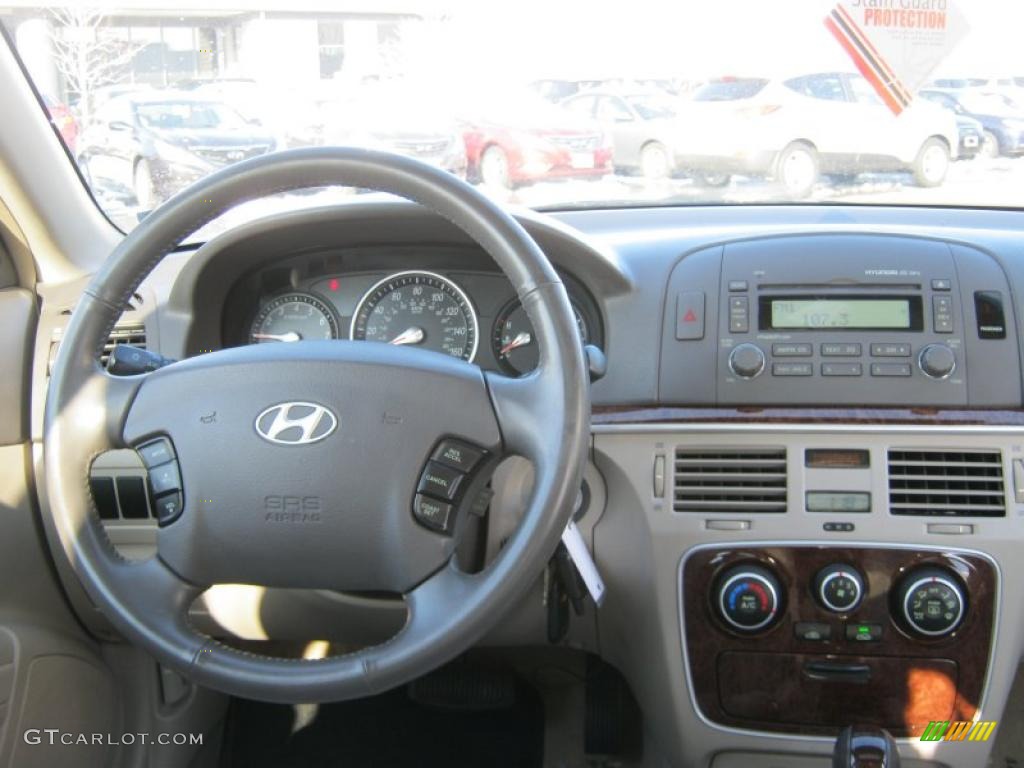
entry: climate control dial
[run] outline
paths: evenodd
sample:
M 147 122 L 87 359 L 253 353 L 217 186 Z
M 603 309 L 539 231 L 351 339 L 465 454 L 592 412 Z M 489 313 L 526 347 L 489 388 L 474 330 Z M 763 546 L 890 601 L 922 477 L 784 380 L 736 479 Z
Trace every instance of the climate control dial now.
M 766 569 L 758 566 L 737 566 L 725 572 L 719 580 L 716 592 L 715 604 L 722 618 L 733 629 L 742 632 L 756 632 L 765 629 L 779 619 L 782 589 L 777 577 Z
M 848 565 L 836 564 L 827 567 L 819 572 L 815 579 L 815 595 L 820 604 L 827 610 L 841 614 L 848 613 L 857 608 L 863 598 L 864 590 L 864 582 L 857 570 Z
M 950 634 L 961 624 L 966 612 L 966 600 L 958 579 L 945 569 L 937 568 L 921 568 L 913 571 L 904 579 L 897 594 L 897 608 L 907 626 L 916 633 L 926 637 L 939 638 Z

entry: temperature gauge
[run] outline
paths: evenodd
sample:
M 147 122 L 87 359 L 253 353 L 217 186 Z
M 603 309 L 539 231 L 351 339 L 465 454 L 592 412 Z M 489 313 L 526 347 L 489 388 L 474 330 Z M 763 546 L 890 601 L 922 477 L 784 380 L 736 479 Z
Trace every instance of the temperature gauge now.
M 509 374 L 518 376 L 528 373 L 536 368 L 539 358 L 536 335 L 525 310 L 517 298 L 503 308 L 496 318 L 492 335 L 492 346 L 494 354 L 503 371 Z M 586 322 L 579 308 L 574 303 L 572 307 L 583 345 L 590 342 L 590 333 Z

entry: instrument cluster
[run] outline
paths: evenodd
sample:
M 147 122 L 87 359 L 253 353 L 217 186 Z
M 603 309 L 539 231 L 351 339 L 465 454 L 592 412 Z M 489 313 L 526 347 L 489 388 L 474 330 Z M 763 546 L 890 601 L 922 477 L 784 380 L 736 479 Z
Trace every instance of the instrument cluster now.
M 327 275 L 263 295 L 249 325 L 247 343 L 292 343 L 311 340 L 346 339 L 424 348 L 517 376 L 534 370 L 539 358 L 536 336 L 529 318 L 507 280 L 501 274 L 468 272 L 455 275 L 411 268 L 382 275 L 369 273 Z M 565 278 L 582 344 L 602 345 L 602 328 L 598 308 L 587 293 L 573 278 Z

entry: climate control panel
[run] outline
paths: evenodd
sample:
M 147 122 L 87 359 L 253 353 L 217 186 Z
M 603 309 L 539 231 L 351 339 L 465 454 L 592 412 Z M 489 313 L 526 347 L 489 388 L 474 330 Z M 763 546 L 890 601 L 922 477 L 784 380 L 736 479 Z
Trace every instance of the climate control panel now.
M 929 721 L 971 716 L 982 697 L 994 629 L 997 572 L 992 562 L 978 553 L 892 547 L 707 545 L 685 555 L 680 580 L 686 662 L 699 708 L 709 720 L 757 730 L 835 735 L 839 728 L 854 721 L 877 725 L 902 736 L 918 735 Z

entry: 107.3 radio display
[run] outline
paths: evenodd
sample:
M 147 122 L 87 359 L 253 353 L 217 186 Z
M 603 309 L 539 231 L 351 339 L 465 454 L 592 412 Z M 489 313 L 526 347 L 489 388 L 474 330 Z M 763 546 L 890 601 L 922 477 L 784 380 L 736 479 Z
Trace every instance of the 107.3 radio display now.
M 770 328 L 775 329 L 881 329 L 908 330 L 912 329 L 911 301 L 906 298 L 787 298 L 783 299 L 773 298 L 770 302 Z

